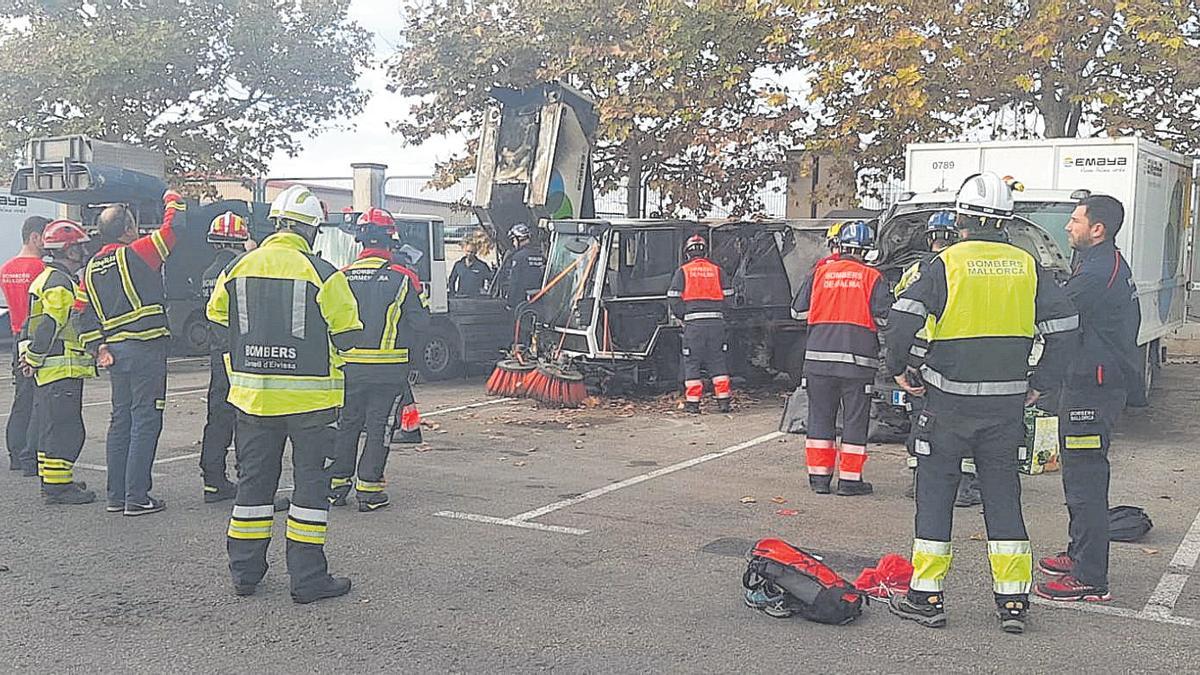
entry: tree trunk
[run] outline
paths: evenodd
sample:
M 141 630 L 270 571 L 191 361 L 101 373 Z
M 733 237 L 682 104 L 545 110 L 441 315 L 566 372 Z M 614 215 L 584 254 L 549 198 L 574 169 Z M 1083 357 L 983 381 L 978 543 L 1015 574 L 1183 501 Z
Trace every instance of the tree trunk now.
M 1045 122 L 1045 138 L 1061 138 L 1067 136 L 1068 123 L 1071 111 L 1070 104 L 1052 99 L 1048 100 L 1044 99 L 1038 103 L 1038 108 L 1042 115 Z
M 630 218 L 641 218 L 642 184 L 642 160 L 640 151 L 635 148 L 630 148 L 629 171 L 627 177 L 626 216 Z

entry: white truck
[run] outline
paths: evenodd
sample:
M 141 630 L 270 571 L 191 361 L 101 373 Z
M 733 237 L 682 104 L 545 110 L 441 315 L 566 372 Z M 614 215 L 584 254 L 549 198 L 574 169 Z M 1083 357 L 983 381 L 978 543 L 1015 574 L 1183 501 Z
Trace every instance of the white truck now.
M 1072 139 L 913 144 L 906 149 L 905 194 L 881 217 L 878 264 L 893 283 L 903 268 L 922 253 L 926 220 L 935 210 L 952 209 L 956 192 L 966 177 L 983 170 L 1018 179 L 1026 188 L 1015 194 L 1015 221 L 1009 229 L 1013 241 L 1065 278 L 1070 273 L 1071 252 L 1064 227 L 1078 200 L 1087 194 L 1106 194 L 1119 199 L 1126 209 L 1126 219 L 1115 241 L 1128 260 L 1137 286 L 1142 315 L 1138 343 L 1144 348 L 1144 380 L 1148 390 L 1162 358 L 1161 340 L 1183 326 L 1191 266 L 1189 243 L 1195 225 L 1192 210 L 1193 160 L 1137 137 Z M 903 396 L 885 386 L 877 395 L 877 412 L 891 404 L 897 414 Z

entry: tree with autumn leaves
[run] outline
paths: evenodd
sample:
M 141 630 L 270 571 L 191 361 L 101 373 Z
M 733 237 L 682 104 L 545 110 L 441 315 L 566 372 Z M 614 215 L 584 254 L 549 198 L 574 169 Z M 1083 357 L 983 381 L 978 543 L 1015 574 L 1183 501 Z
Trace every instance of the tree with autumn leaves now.
M 763 186 L 786 170 L 786 151 L 800 147 L 852 157 L 863 187 L 901 170 L 904 145 L 920 141 L 1141 133 L 1186 152 L 1195 149 L 1200 123 L 1196 92 L 1200 82 L 1200 8 L 1191 0 L 958 0 L 942 3 L 925 0 L 597 0 L 588 3 L 539 0 L 407 0 L 405 42 L 388 63 L 393 88 L 421 98 L 395 130 L 414 144 L 451 132 L 475 133 L 492 85 L 518 87 L 559 79 L 596 97 L 601 120 L 596 154 L 598 186 L 602 191 L 626 182 L 631 186 L 630 213 L 636 212 L 638 186 L 645 185 L 664 195 L 666 211 L 708 212 L 717 201 L 738 213 L 754 213 Z M 471 169 L 473 144 L 457 159 L 441 167 L 443 178 L 460 177 Z M 846 190 L 854 190 L 855 177 L 847 176 Z
M 906 143 L 966 139 L 998 139 L 1140 134 L 1185 153 L 1194 152 L 1200 143 L 1200 110 L 1196 101 L 1200 78 L 1200 4 L 1183 0 L 970 0 L 941 4 L 918 0 L 787 0 L 791 7 L 814 18 L 803 32 L 817 125 L 807 141 L 811 147 L 851 154 L 865 179 L 896 172 Z

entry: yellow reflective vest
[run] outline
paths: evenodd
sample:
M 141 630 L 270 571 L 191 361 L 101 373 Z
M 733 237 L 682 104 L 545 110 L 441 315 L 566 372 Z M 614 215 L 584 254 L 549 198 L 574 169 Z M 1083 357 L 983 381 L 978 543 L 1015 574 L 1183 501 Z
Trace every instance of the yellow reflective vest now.
M 35 368 L 35 381 L 39 386 L 64 379 L 96 377 L 97 372 L 93 357 L 85 350 L 81 334 L 81 317 L 79 311 L 84 302 L 81 291 L 72 275 L 55 263 L 50 263 L 30 285 L 30 313 L 26 330 L 28 341 L 24 359 Z
M 258 248 L 235 259 L 218 278 L 206 308 L 208 319 L 228 329 L 230 348 L 226 360 L 230 383 L 229 403 L 245 413 L 264 417 L 303 413 L 342 407 L 344 399 L 344 383 L 337 349 L 352 346 L 356 333 L 362 329 L 357 304 L 343 273 L 311 252 L 309 245 L 300 235 L 285 231 L 270 235 Z
M 927 384 L 945 393 L 960 396 L 1023 396 L 1030 387 L 1043 391 L 1061 380 L 1066 363 L 1067 338 L 1078 326 L 1078 317 L 1064 291 L 1058 287 L 1050 273 L 1041 271 L 1032 255 L 1016 246 L 981 236 L 959 242 L 939 253 L 894 303 L 889 318 L 887 368 L 892 375 L 902 372 L 918 331 L 924 326 L 929 344 L 922 373 Z M 1046 341 L 1043 357 L 1032 381 L 1028 377 L 1028 360 L 1035 335 L 1041 335 Z

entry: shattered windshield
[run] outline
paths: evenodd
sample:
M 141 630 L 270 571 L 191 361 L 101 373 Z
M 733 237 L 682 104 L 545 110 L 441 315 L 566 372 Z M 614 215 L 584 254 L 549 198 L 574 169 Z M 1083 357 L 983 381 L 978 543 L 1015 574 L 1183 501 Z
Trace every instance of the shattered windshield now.
M 553 284 L 538 303 L 542 318 L 553 325 L 580 329 L 577 313 L 572 310 L 581 299 L 590 295 L 586 282 L 595 266 L 600 246 L 599 238 L 589 234 L 560 232 L 555 237 L 548 257 L 545 284 Z

